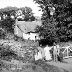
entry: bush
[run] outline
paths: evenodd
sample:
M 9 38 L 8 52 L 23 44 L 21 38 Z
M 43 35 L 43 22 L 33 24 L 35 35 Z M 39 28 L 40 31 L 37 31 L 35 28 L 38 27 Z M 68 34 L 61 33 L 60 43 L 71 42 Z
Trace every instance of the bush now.
M 5 30 L 1 28 L 0 29 L 0 39 L 1 39 L 5 38 L 6 34 Z
M 9 32 L 14 33 L 14 28 L 13 28 L 15 21 L 16 20 L 12 20 L 9 16 L 8 18 L 2 21 L 1 23 L 1 27 L 6 29 L 8 33 Z
M 17 56 L 14 51 L 12 51 L 8 45 L 6 47 L 2 46 L 0 46 L 0 58 L 6 60 L 11 60 L 12 58 L 16 58 Z

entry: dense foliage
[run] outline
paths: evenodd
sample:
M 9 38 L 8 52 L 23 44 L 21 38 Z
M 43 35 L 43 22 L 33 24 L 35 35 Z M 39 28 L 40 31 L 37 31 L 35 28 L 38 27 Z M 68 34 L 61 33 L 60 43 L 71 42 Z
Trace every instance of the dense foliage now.
M 24 21 L 34 21 L 35 19 L 34 15 L 33 14 L 32 9 L 29 7 L 24 7 L 20 8 L 25 16 Z
M 5 29 L 6 32 L 9 32 L 14 33 L 14 27 L 13 27 L 15 23 L 15 20 L 14 20 L 9 17 L 8 18 L 0 22 L 1 23 L 1 27 L 4 29 Z
M 33 21 L 35 20 L 35 18 L 33 14 L 32 9 L 29 7 L 24 7 L 20 8 L 14 7 L 8 7 L 0 9 L 0 15 L 3 16 L 1 15 L 5 14 L 9 16 L 13 15 L 16 19 L 19 15 L 20 16 L 24 15 L 24 19 L 23 20 L 26 21 L 30 21 L 28 20 Z M 18 15 L 17 16 L 17 11 L 20 10 L 22 11 L 22 14 Z M 22 20 L 21 18 L 18 20 Z M 3 17 L 2 16 L 2 18 L 3 18 Z
M 68 41 L 72 39 L 72 28 L 71 30 L 72 24 L 72 5 L 71 0 L 61 0 L 63 1 L 59 0 L 34 0 L 35 2 L 39 4 L 43 12 L 42 19 L 43 21 L 42 26 L 37 28 L 37 30 L 40 34 L 40 36 L 42 36 L 47 40 L 53 42 L 57 42 Z M 50 15 L 50 11 L 48 7 L 54 7 L 55 9 L 55 11 L 53 15 Z

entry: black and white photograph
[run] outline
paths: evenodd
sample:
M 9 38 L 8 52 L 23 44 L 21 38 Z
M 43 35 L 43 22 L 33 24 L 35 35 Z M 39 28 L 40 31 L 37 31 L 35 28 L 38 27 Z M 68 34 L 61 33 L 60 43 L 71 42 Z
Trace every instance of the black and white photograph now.
M 0 72 L 72 72 L 72 0 L 0 0 Z

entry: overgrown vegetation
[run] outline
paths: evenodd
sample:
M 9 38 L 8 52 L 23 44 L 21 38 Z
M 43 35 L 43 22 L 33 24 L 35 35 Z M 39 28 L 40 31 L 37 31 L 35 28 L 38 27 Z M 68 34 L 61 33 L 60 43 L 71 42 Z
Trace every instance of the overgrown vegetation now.
M 1 22 L 1 26 L 4 30 L 5 28 L 5 31 L 9 32 L 14 33 L 14 28 L 15 20 L 14 20 L 9 17 L 8 18 L 2 21 Z
M 6 35 L 6 33 L 4 29 L 0 28 L 0 39 L 4 39 Z
M 4 48 L 4 46 L 0 46 L 0 59 L 9 61 L 10 60 L 13 58 L 17 58 L 17 54 L 15 54 L 15 52 L 11 50 L 9 46 L 5 46 Z
M 35 19 L 34 15 L 33 14 L 32 9 L 29 7 L 24 7 L 20 8 L 14 7 L 8 7 L 0 9 L 0 14 L 2 17 L 2 19 L 4 19 L 3 16 L 3 14 L 5 14 L 9 16 L 12 16 L 10 15 L 14 16 L 14 20 L 16 18 L 18 17 L 18 18 L 18 20 L 25 21 L 34 21 Z M 22 18 L 20 18 L 17 16 L 23 16 L 23 20 Z M 21 10 L 22 12 L 21 13 L 16 11 Z

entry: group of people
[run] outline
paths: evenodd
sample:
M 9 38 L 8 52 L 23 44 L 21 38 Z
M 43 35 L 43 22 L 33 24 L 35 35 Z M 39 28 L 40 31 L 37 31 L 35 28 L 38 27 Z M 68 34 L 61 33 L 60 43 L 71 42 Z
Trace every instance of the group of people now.
M 40 60 L 38 59 L 47 60 L 51 60 L 51 55 L 49 50 L 50 50 L 48 46 L 47 44 L 44 48 L 43 46 L 37 47 L 37 53 L 35 55 L 35 60 Z
M 52 60 L 56 62 L 59 61 L 61 62 L 63 58 L 63 55 L 61 51 L 60 52 L 60 48 L 58 44 L 57 46 L 54 42 L 54 45 L 50 48 L 47 44 L 45 47 L 39 46 L 41 47 L 37 47 L 37 51 L 38 50 L 35 55 L 35 60 L 40 60 L 38 59 L 47 60 Z

